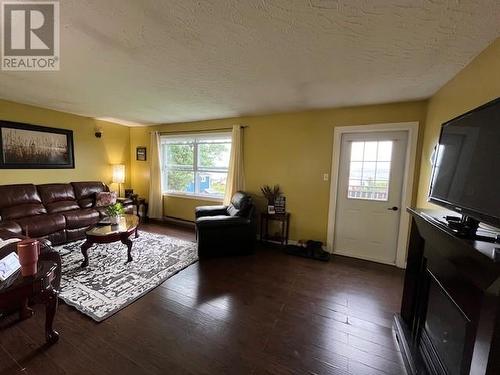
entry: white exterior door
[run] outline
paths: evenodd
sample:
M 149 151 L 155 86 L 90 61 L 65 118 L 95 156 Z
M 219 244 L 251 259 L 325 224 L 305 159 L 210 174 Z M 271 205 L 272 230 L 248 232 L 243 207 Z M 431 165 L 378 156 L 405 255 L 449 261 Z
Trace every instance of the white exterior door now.
M 402 196 L 402 187 L 403 183 L 408 133 L 404 131 L 398 132 L 382 132 L 358 133 L 342 134 L 334 238 L 334 253 L 390 264 L 395 264 L 396 259 Z

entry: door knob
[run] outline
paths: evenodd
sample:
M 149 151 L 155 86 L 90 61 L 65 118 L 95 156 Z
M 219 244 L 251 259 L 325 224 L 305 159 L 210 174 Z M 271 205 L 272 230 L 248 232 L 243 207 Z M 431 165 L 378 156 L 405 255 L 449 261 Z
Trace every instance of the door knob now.
M 397 211 L 398 209 L 398 207 L 394 206 L 386 209 L 388 210 Z

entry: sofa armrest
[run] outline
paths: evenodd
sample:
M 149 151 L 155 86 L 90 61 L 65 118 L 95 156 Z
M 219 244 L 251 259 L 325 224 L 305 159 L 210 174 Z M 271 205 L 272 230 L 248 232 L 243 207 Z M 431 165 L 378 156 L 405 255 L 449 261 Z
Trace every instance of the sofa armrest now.
M 3 232 L 12 232 L 10 233 L 21 235 L 22 233 L 22 227 L 17 223 L 13 221 L 0 221 L 0 230 L 1 232 L 2 230 L 2 234 L 7 235 Z M 0 234 L 0 238 L 4 238 L 1 236 Z
M 134 203 L 132 199 L 128 198 L 119 197 L 118 199 L 117 197 L 117 203 L 121 203 L 124 207 L 125 206 L 133 205 Z
M 195 217 L 198 218 L 210 216 L 223 216 L 228 215 L 227 212 L 227 206 L 220 205 L 218 206 L 200 206 L 195 208 Z
M 207 229 L 222 229 L 226 228 L 235 227 L 247 226 L 252 222 L 248 219 L 243 217 L 233 216 L 226 216 L 221 215 L 217 216 L 213 216 L 201 217 L 196 220 L 196 226 L 198 230 Z

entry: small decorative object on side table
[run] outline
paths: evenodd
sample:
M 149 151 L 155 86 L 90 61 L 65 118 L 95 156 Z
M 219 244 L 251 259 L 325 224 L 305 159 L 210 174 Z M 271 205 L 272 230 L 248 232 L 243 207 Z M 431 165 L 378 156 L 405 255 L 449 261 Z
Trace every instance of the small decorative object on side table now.
M 287 245 L 289 237 L 289 231 L 290 213 L 279 214 L 275 214 L 261 213 L 260 241 L 275 241 L 280 242 L 281 245 Z M 269 236 L 269 221 L 277 221 L 281 223 L 281 234 L 277 236 Z
M 279 185 L 275 185 L 271 188 L 269 185 L 265 185 L 261 187 L 261 192 L 268 202 L 267 211 L 268 214 L 275 214 L 278 212 L 275 210 L 275 206 L 276 198 L 277 198 L 282 194 Z
M 10 277 L 5 281 L 0 283 L 0 309 L 11 309 L 17 306 L 21 308 L 20 318 L 25 319 L 31 317 L 33 312 L 28 306 L 28 300 L 32 299 L 36 301 L 41 301 L 46 307 L 45 334 L 47 343 L 52 344 L 58 341 L 59 335 L 53 328 L 53 322 L 57 308 L 57 299 L 58 291 L 52 288 L 52 283 L 56 276 L 57 264 L 50 261 L 38 261 L 37 274 L 27 277 L 23 277 L 19 271 Z

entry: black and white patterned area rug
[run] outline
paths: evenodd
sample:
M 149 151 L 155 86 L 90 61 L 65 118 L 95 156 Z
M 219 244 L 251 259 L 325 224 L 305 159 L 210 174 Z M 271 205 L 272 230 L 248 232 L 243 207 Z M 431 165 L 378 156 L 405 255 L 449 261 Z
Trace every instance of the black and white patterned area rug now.
M 67 304 L 73 306 L 81 312 L 99 322 L 104 320 L 130 304 L 156 287 L 173 275 L 198 260 L 196 243 L 186 241 L 167 236 L 145 232 L 140 232 L 139 238 L 130 237 L 133 242 L 132 252 L 133 262 L 127 263 L 127 247 L 120 242 L 108 244 L 95 244 L 88 250 L 89 258 L 89 266 L 82 269 L 81 265 L 83 258 L 80 248 L 84 241 L 79 241 L 55 247 L 62 257 L 62 274 L 60 298 Z

